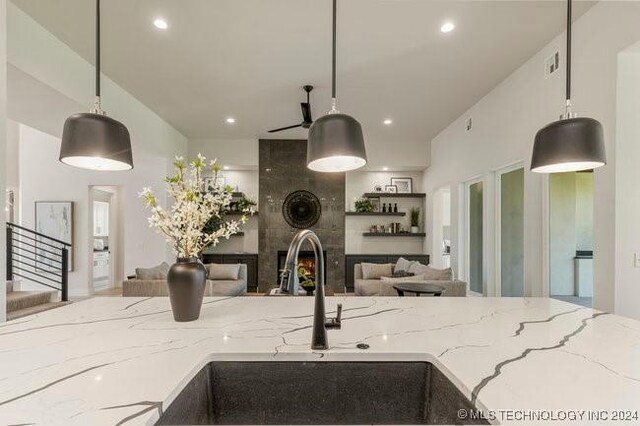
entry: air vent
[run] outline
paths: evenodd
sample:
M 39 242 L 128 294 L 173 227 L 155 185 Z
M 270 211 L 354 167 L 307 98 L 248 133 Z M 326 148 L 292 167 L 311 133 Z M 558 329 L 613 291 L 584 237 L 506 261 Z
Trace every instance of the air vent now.
M 560 64 L 559 61 L 559 53 L 557 50 L 555 53 L 548 57 L 545 61 L 545 77 L 549 77 L 550 76 L 558 70 Z

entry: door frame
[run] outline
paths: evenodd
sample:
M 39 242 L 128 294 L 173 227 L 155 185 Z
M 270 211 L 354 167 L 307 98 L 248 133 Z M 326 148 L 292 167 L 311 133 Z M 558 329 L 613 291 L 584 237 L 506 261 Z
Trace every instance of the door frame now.
M 502 297 L 501 288 L 501 221 L 501 199 L 502 195 L 501 191 L 502 175 L 522 168 L 524 171 L 525 163 L 521 160 L 499 168 L 493 171 L 495 188 L 494 209 L 494 247 L 493 257 L 494 279 L 495 286 L 494 291 L 494 296 L 498 297 Z M 525 281 L 526 261 L 526 255 L 523 260 L 523 286 Z M 523 181 L 523 190 L 524 192 L 525 179 Z M 523 248 L 523 256 L 524 254 L 524 246 Z M 524 287 L 523 292 L 524 295 Z
M 484 297 L 488 295 L 487 287 L 488 277 L 487 247 L 487 236 L 488 234 L 486 225 L 488 216 L 487 213 L 487 206 L 488 180 L 485 175 L 478 175 L 465 181 L 460 184 L 460 204 L 463 208 L 459 210 L 462 221 L 464 231 L 460 233 L 459 243 L 462 248 L 461 255 L 462 264 L 460 268 L 460 279 L 465 280 L 468 284 L 469 291 L 471 291 L 470 274 L 470 217 L 469 213 L 470 201 L 470 187 L 477 183 L 483 183 L 482 215 L 483 231 L 482 236 L 483 240 L 482 247 L 483 254 L 482 269 L 482 293 Z

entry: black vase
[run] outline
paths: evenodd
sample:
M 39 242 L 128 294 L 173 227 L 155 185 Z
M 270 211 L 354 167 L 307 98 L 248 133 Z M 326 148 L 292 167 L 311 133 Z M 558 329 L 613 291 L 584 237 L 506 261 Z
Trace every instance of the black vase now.
M 207 276 L 207 270 L 197 257 L 191 257 L 189 258 L 178 258 L 176 263 L 171 266 L 168 273 L 168 287 L 170 300 L 175 321 L 180 322 L 196 321 L 199 317 L 203 299 Z

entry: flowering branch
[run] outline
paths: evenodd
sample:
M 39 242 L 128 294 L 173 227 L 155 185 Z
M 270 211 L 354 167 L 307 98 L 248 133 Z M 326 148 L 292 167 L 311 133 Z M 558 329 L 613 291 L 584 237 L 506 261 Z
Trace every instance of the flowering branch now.
M 240 231 L 240 226 L 248 221 L 244 213 L 239 220 L 224 220 L 224 216 L 232 200 L 233 189 L 219 184 L 218 179 L 214 179 L 212 183 L 204 187 L 202 175 L 206 171 L 212 171 L 217 178 L 220 168 L 215 159 L 208 164 L 205 157 L 199 154 L 188 166 L 183 157 L 177 156 L 173 164 L 177 174 L 165 178 L 168 195 L 174 200 L 173 205 L 167 210 L 160 206 L 156 196 L 151 188 L 147 187 L 139 194 L 151 211 L 151 215 L 148 220 L 150 226 L 163 235 L 179 257 L 198 257 L 207 246 L 216 246 L 222 238 L 228 239 L 232 235 Z M 213 230 L 210 223 L 216 224 Z

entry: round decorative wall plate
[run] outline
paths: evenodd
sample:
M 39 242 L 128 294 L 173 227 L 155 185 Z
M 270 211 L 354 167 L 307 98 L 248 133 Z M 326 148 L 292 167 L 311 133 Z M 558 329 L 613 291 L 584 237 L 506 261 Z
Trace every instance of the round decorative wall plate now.
M 285 220 L 290 226 L 300 229 L 306 229 L 311 227 L 317 223 L 321 215 L 321 205 L 317 196 L 308 191 L 302 190 L 291 192 L 285 199 L 282 209 Z

